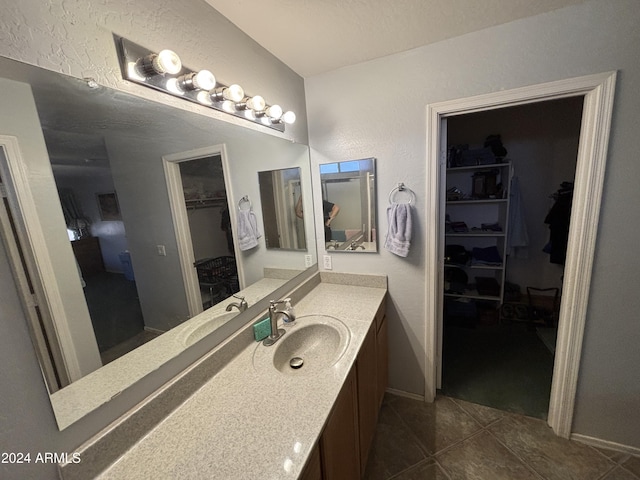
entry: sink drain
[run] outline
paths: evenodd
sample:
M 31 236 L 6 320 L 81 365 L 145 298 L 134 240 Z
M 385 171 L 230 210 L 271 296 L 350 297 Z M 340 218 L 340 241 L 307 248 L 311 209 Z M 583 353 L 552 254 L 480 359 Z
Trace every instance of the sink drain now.
M 304 360 L 300 357 L 293 357 L 290 361 L 290 367 L 293 369 L 298 369 L 302 367 L 304 363 Z

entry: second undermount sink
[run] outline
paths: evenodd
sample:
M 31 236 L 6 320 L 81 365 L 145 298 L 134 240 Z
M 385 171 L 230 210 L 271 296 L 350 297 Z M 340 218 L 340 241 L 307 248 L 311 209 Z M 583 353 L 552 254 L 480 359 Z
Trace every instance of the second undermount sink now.
M 269 347 L 259 344 L 254 354 L 254 366 L 259 370 L 275 370 L 285 374 L 297 375 L 317 372 L 330 367 L 337 363 L 346 350 L 350 340 L 350 332 L 348 328 L 343 322 L 336 318 L 324 315 L 304 315 L 298 317 L 295 325 L 286 329 L 287 333 L 275 344 Z
M 232 318 L 236 316 L 239 312 L 231 312 L 222 314 L 208 320 L 189 331 L 184 338 L 183 342 L 186 347 L 192 345 L 212 332 Z

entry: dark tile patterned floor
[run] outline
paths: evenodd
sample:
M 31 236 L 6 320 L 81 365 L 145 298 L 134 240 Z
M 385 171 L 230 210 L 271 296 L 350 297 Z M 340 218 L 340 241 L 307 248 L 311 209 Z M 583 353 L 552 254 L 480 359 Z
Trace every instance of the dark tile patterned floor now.
M 387 393 L 380 414 L 375 437 L 365 475 L 366 480 L 457 480 L 461 479 L 486 480 L 640 480 L 640 458 L 596 448 L 557 437 L 543 420 L 510 413 L 452 398 L 440 396 L 431 404 Z

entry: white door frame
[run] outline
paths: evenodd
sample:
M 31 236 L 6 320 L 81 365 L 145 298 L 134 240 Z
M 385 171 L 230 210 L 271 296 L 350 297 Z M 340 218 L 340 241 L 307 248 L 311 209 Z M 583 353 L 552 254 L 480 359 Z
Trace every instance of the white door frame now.
M 236 210 L 231 205 L 232 194 L 230 177 L 228 178 L 229 165 L 225 145 L 221 144 L 163 156 L 163 163 L 167 185 L 171 211 L 173 220 L 181 269 L 190 316 L 194 316 L 203 311 L 202 299 L 197 274 L 194 265 L 195 260 L 181 177 L 179 163 L 217 155 L 221 156 L 226 193 L 229 204 L 230 221 L 232 225 L 237 225 Z M 238 272 L 239 284 L 242 289 L 245 283 L 241 256 L 236 257 Z M 233 238 L 235 252 L 239 251 L 235 234 Z
M 26 310 L 25 314 L 34 339 L 37 355 L 48 365 L 43 372 L 50 394 L 57 390 L 52 381 L 53 369 L 57 370 L 63 387 L 82 377 L 81 362 L 71 332 L 67 315 L 63 307 L 64 301 L 60 292 L 47 246 L 47 239 L 40 223 L 23 155 L 16 137 L 0 134 L 0 147 L 5 153 L 5 162 L 0 162 L 0 171 L 7 197 L 11 207 L 19 242 L 22 248 L 25 263 L 35 294 L 30 295 L 24 274 L 18 274 L 19 268 L 13 268 L 17 286 Z M 50 347 L 53 363 L 50 360 L 44 343 L 43 332 L 33 310 L 37 306 L 40 310 L 44 327 Z M 18 253 L 12 250 L 7 242 L 8 253 L 16 266 L 22 265 Z
M 556 434 L 568 439 L 571 432 L 579 368 L 604 177 L 616 79 L 616 72 L 607 72 L 428 105 L 427 110 L 427 131 L 426 224 L 437 227 L 426 231 L 425 260 L 426 282 L 425 375 L 425 400 L 431 402 L 435 399 L 438 373 L 442 361 L 441 340 L 442 316 L 443 261 L 440 253 L 443 243 L 443 215 L 441 205 L 442 186 L 441 180 L 446 164 L 446 145 L 441 140 L 441 124 L 443 119 L 450 116 L 577 96 L 585 96 L 577 160 L 571 219 L 558 330 L 548 421 Z

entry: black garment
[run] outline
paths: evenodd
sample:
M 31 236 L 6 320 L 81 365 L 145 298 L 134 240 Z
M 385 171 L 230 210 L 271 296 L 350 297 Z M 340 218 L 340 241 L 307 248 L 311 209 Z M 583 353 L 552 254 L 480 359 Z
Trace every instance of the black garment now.
M 325 238 L 325 242 L 331 241 L 332 237 L 332 231 L 330 226 L 327 226 L 327 220 L 329 220 L 331 211 L 334 207 L 334 204 L 326 200 L 323 200 L 323 214 L 324 224 Z
M 545 247 L 545 251 L 550 254 L 550 262 L 552 263 L 564 265 L 566 258 L 568 238 L 572 203 L 572 196 L 573 190 L 572 189 L 561 189 L 556 195 L 556 202 L 550 210 L 545 219 L 545 223 L 549 225 L 550 233 L 550 241 L 547 247 Z
M 235 256 L 235 251 L 234 251 L 232 230 L 229 210 L 225 207 L 221 212 L 221 221 L 220 228 L 225 232 L 226 236 L 228 250 L 231 254 Z

